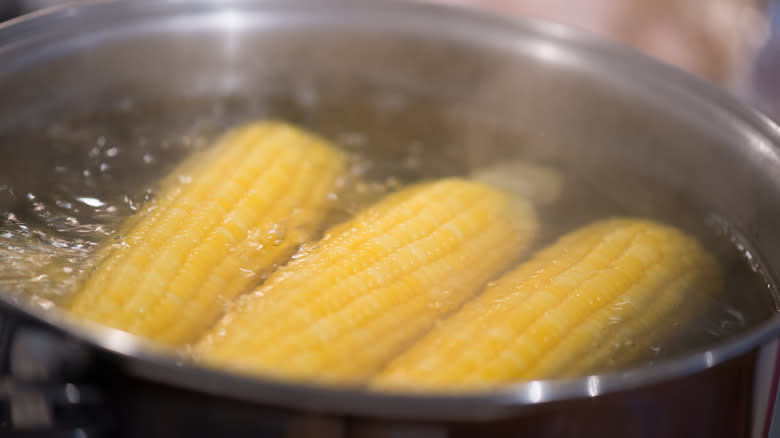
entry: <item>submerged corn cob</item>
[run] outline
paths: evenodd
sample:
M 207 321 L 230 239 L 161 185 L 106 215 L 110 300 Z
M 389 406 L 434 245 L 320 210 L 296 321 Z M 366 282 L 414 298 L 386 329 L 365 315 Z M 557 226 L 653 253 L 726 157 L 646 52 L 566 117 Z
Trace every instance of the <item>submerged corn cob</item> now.
M 357 383 L 365 380 L 416 338 L 431 328 L 440 317 L 455 310 L 490 278 L 499 272 L 528 246 L 537 226 L 533 207 L 524 200 L 515 199 L 488 186 L 459 179 L 448 179 L 410 187 L 386 198 L 349 221 L 332 229 L 325 238 L 297 259 L 274 273 L 258 291 L 239 298 L 234 306 L 195 348 L 196 357 L 208 363 L 243 372 L 322 382 Z
M 225 303 L 254 286 L 262 275 L 289 257 L 300 244 L 314 237 L 328 210 L 328 194 L 336 189 L 337 181 L 345 172 L 345 156 L 323 140 L 282 123 L 266 122 L 249 124 L 227 133 L 215 147 L 194 156 L 162 182 L 160 195 L 126 223 L 120 241 L 104 245 L 99 263 L 67 305 L 75 316 L 140 335 L 163 344 L 176 345 L 193 341 L 218 319 Z
M 580 375 L 613 360 L 612 366 L 620 365 L 659 341 L 657 327 L 672 325 L 703 304 L 700 298 L 717 290 L 720 282 L 719 265 L 695 240 L 670 227 L 646 220 L 614 219 L 596 223 L 569 234 L 487 287 L 485 291 L 437 327 L 383 370 L 371 383 L 374 388 L 397 390 L 469 390 L 489 388 L 499 384 L 523 380 Z

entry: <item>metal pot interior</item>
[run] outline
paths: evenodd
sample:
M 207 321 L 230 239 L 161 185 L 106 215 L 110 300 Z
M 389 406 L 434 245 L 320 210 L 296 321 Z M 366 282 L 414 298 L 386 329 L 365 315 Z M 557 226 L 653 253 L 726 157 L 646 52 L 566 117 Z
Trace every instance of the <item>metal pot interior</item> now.
M 178 161 L 235 122 L 264 117 L 282 118 L 312 129 L 365 157 L 366 173 L 379 181 L 391 175 L 406 181 L 462 173 L 503 160 L 519 158 L 561 171 L 565 178 L 561 201 L 541 208 L 544 230 L 540 246 L 563 231 L 608 215 L 638 215 L 670 222 L 702 239 L 722 257 L 729 269 L 725 297 L 714 306 L 695 343 L 672 346 L 650 366 L 602 376 L 599 394 L 697 371 L 754 348 L 780 330 L 773 284 L 780 261 L 780 232 L 774 222 L 780 215 L 780 159 L 777 153 L 779 129 L 703 82 L 622 49 L 555 25 L 502 19 L 468 11 L 402 3 L 343 1 L 327 4 L 302 1 L 154 2 L 103 2 L 62 9 L 0 27 L 0 211 L 7 223 L 29 238 L 24 245 L 36 251 L 42 267 L 54 257 L 71 257 L 74 268 L 148 195 L 147 190 Z M 212 376 L 208 391 L 234 395 L 231 388 L 249 385 L 241 397 L 293 400 L 303 390 L 309 400 L 322 399 L 327 390 L 233 378 L 134 350 L 132 369 L 139 373 L 197 387 L 196 376 Z M 595 394 L 587 379 L 517 385 L 498 395 L 462 399 L 466 402 L 519 405 Z M 56 296 L 72 285 L 72 278 L 58 273 L 42 279 Z M 342 393 L 345 409 L 357 407 L 360 391 Z M 41 316 L 1 281 L 15 305 Z M 86 337 L 97 345 L 126 354 L 103 336 Z M 63 242 L 69 249 L 49 254 L 45 248 Z M 362 394 L 376 401 L 384 396 Z

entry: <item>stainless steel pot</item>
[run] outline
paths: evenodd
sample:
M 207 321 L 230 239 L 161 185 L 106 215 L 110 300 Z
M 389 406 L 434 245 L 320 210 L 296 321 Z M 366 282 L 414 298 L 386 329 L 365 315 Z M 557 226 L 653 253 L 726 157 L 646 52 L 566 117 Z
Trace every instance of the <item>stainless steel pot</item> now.
M 604 206 L 590 203 L 572 209 L 572 221 L 597 216 L 604 208 L 661 217 L 693 230 L 708 223 L 726 224 L 767 271 L 770 284 L 780 268 L 780 183 L 779 128 L 710 85 L 623 48 L 554 24 L 501 18 L 472 11 L 398 2 L 273 0 L 111 1 L 84 1 L 0 25 L 0 188 L 0 212 L 18 209 L 25 193 L 45 193 L 61 182 L 49 170 L 75 152 L 47 141 L 48 129 L 78 114 L 93 114 L 85 121 L 109 132 L 132 132 L 128 120 L 175 127 L 191 121 L 203 102 L 219 102 L 227 120 L 267 114 L 290 118 L 326 133 L 367 124 L 368 140 L 388 159 L 410 153 L 411 148 L 464 167 L 516 155 L 556 163 L 601 193 Z M 264 433 L 270 436 L 589 436 L 761 436 L 769 430 L 763 418 L 777 390 L 771 383 L 776 361 L 780 316 L 768 316 L 733 338 L 650 366 L 572 380 L 526 382 L 496 393 L 461 397 L 380 395 L 351 389 L 322 388 L 239 377 L 208 370 L 145 349 L 139 339 L 111 330 L 85 332 L 50 313 L 43 313 L 16 299 L 3 297 L 1 350 L 5 358 L 0 398 L 10 403 L 8 419 L 0 428 L 54 430 L 72 437 L 114 432 L 130 436 Z M 113 176 L 131 182 L 135 174 L 131 158 Z M 102 116 L 120 108 L 134 114 L 129 120 Z M 109 180 L 96 179 L 95 190 L 110 190 Z M 738 290 L 747 299 L 766 290 Z

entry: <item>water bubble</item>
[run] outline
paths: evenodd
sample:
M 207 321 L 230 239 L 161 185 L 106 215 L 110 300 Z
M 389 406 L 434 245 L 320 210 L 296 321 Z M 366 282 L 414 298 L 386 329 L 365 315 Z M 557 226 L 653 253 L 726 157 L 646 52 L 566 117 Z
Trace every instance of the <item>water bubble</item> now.
M 274 224 L 274 225 L 268 233 L 268 237 L 273 245 L 278 246 L 284 243 L 285 233 L 284 229 L 278 224 Z
M 319 91 L 312 83 L 303 83 L 295 88 L 295 98 L 298 104 L 306 108 L 312 108 L 316 107 L 318 103 L 320 98 Z
M 297 250 L 291 257 L 292 260 L 296 260 L 305 256 L 306 256 L 309 251 L 305 250 L 303 246 Z
M 72 209 L 74 205 L 70 202 L 65 200 L 56 200 L 55 203 L 56 206 L 61 208 L 64 209 Z
M 119 154 L 119 150 L 117 147 L 113 147 L 109 149 L 105 152 L 105 154 L 106 156 L 111 158 L 115 157 Z
M 337 142 L 347 147 L 357 147 L 365 145 L 367 142 L 367 137 L 363 133 L 355 132 L 348 132 L 343 134 L 342 134 L 337 138 Z
M 365 174 L 373 167 L 373 163 L 368 160 L 362 160 L 352 165 L 350 171 L 353 175 L 360 176 Z
M 99 199 L 93 197 L 89 197 L 84 196 L 80 197 L 76 197 L 76 200 L 82 203 L 92 207 L 100 207 L 105 205 L 105 202 L 104 202 Z
M 255 276 L 256 274 L 256 272 L 254 270 L 246 268 L 239 268 L 239 270 L 243 275 L 243 276 L 247 278 L 251 278 Z
M 53 301 L 39 297 L 34 297 L 33 303 L 35 304 L 44 310 L 48 310 L 53 308 L 56 305 Z
M 745 317 L 743 313 L 737 309 L 729 305 L 726 309 L 726 313 L 732 317 L 733 317 L 735 321 L 742 325 L 745 323 Z

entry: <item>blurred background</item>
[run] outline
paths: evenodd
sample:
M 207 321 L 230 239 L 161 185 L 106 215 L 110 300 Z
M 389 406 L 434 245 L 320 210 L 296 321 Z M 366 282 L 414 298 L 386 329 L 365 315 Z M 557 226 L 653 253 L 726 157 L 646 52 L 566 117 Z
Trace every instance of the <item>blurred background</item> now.
M 780 0 L 426 0 L 432 2 L 456 4 L 467 7 L 483 8 L 506 14 L 534 17 L 571 25 L 625 44 L 712 81 L 780 121 Z M 22 14 L 65 3 L 65 0 L 0 0 L 0 21 Z
M 560 0 L 437 0 L 442 3 L 452 3 L 489 8 L 519 15 L 532 16 L 575 26 L 623 43 L 708 78 L 723 85 L 736 86 L 744 73 L 744 68 L 756 49 L 765 39 L 768 31 L 767 20 L 770 0 L 583 0 L 576 1 Z
M 622 43 L 714 82 L 780 122 L 780 0 L 453 0 L 428 0 L 443 3 L 458 4 L 469 7 L 480 7 L 521 16 L 531 16 L 574 26 Z

